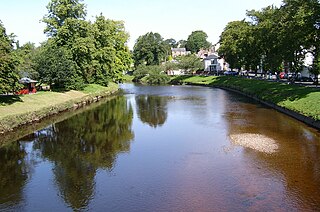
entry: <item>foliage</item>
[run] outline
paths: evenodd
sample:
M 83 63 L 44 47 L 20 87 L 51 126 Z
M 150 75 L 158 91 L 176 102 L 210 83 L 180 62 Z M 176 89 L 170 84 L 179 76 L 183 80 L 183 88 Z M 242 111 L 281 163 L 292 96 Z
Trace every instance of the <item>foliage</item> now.
M 178 44 L 176 40 L 172 38 L 168 39 L 167 38 L 164 42 L 170 46 L 170 48 L 177 48 L 178 46 Z
M 156 33 L 150 32 L 146 34 L 139 37 L 136 42 L 133 48 L 133 55 L 135 66 L 136 67 L 141 64 L 152 65 L 160 65 L 161 63 L 162 62 L 166 60 L 166 57 L 170 54 L 170 47 L 168 47 L 168 45 L 163 39 L 159 33 Z
M 82 89 L 84 85 L 84 81 L 77 75 L 75 68 L 75 63 L 71 60 L 71 56 L 68 53 L 67 49 L 53 45 L 50 45 L 50 41 L 47 44 L 41 47 L 41 48 L 35 57 L 35 68 L 39 74 L 39 79 L 41 83 L 45 83 L 49 85 L 53 88 L 78 89 Z
M 148 84 L 157 85 L 164 84 L 168 83 L 170 79 L 168 75 L 164 72 L 164 67 L 160 66 L 150 66 L 148 67 L 149 71 L 147 76 L 146 79 L 146 80 Z
M 142 64 L 140 65 L 134 70 L 133 74 L 134 78 L 133 81 L 138 82 L 149 73 L 149 69 L 148 66 L 144 65 L 146 64 Z
M 67 62 L 72 70 L 65 74 L 69 76 L 69 88 L 81 88 L 80 84 L 89 83 L 95 83 L 107 86 L 110 81 L 122 81 L 123 72 L 130 68 L 132 61 L 130 53 L 126 43 L 129 38 L 129 34 L 125 32 L 123 21 L 116 21 L 107 19 L 101 14 L 97 17 L 93 23 L 89 21 L 85 20 L 86 13 L 84 4 L 80 3 L 82 0 L 51 0 L 47 7 L 49 13 L 44 17 L 43 22 L 47 24 L 45 31 L 50 37 L 48 43 L 58 52 L 63 52 L 66 56 Z M 40 76 L 40 78 L 44 78 L 48 76 Z
M 166 71 L 171 70 L 176 70 L 180 68 L 179 65 L 179 63 L 174 61 L 168 61 L 170 62 L 166 62 L 164 66 Z
M 81 0 L 51 0 L 47 6 L 48 12 L 48 14 L 44 16 L 43 20 L 42 21 L 47 24 L 47 25 L 44 31 L 47 35 L 51 37 L 56 35 L 58 32 L 59 28 L 63 26 L 64 25 L 66 20 L 70 18 L 75 19 L 79 19 L 84 20 L 86 15 L 85 5 L 79 2 L 83 1 Z
M 18 65 L 18 61 L 13 52 L 13 41 L 12 37 L 8 36 L 4 27 L 1 21 L 0 22 L 0 94 L 2 94 L 10 92 L 14 92 L 18 89 L 20 88 L 19 80 L 19 76 L 16 70 L 16 66 Z
M 28 42 L 22 46 L 17 45 L 17 49 L 15 51 L 15 56 L 16 56 L 19 63 L 16 68 L 17 71 L 21 77 L 28 77 L 32 79 L 36 79 L 38 78 L 38 74 L 37 70 L 35 70 L 34 58 L 38 50 L 38 48 L 36 48 L 34 43 L 32 43 Z
M 283 0 L 283 4 L 278 8 L 274 6 L 269 6 L 259 11 L 253 10 L 247 12 L 248 21 L 244 20 L 230 22 L 226 27 L 220 36 L 220 45 L 219 53 L 223 55 L 226 60 L 231 66 L 231 68 L 242 68 L 254 70 L 258 67 L 265 70 L 278 71 L 283 67 L 287 70 L 294 72 L 301 70 L 306 54 L 311 53 L 315 59 L 312 70 L 315 74 L 319 73 L 317 63 L 317 58 L 319 58 L 320 39 L 320 5 L 318 0 Z
M 198 70 L 202 70 L 204 69 L 204 65 L 202 61 L 195 55 L 193 54 L 188 54 L 190 55 L 181 56 L 177 58 L 178 63 L 178 67 L 181 69 L 185 70 L 185 73 L 190 74 Z
M 143 64 L 144 65 L 139 65 L 133 73 L 134 79 L 133 81 L 138 82 L 142 82 L 140 81 L 145 80 L 146 83 L 151 84 L 164 84 L 168 83 L 170 79 L 168 75 L 165 72 L 165 67 L 163 66 L 155 65 L 147 66 Z
M 187 51 L 188 50 L 192 52 L 190 53 L 196 53 L 201 49 L 209 49 L 211 45 L 207 40 L 208 37 L 206 33 L 200 30 L 201 31 L 193 31 L 190 36 L 189 34 L 186 44 Z
M 187 41 L 185 40 L 179 40 L 177 43 L 177 47 L 180 48 L 186 48 Z

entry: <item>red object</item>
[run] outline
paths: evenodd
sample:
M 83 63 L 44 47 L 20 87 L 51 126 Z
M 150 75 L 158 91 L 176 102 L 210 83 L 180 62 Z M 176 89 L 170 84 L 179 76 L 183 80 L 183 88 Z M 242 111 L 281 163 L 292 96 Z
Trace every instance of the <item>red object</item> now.
M 284 79 L 285 75 L 285 72 L 281 72 L 280 75 L 279 73 L 280 79 Z

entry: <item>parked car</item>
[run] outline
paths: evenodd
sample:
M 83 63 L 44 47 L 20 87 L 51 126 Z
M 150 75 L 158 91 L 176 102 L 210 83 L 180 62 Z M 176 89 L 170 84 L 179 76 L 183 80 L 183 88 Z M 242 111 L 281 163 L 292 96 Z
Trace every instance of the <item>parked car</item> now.
M 315 81 L 314 78 L 310 77 L 299 76 L 295 78 L 295 81 L 302 82 L 314 82 Z
M 238 73 L 240 72 L 232 71 L 226 71 L 225 70 L 224 75 L 233 76 L 240 74 Z

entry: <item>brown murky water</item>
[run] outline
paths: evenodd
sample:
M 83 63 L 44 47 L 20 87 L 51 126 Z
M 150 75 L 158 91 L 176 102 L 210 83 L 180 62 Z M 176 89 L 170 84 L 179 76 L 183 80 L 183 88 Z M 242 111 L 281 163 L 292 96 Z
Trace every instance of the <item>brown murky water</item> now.
M 123 87 L 125 94 L 106 102 L 91 106 L 79 112 L 64 114 L 64 118 L 44 122 L 45 127 L 15 141 L 7 141 L 0 147 L 0 211 L 67 211 L 78 210 L 101 211 L 320 211 L 320 133 L 313 129 L 297 121 L 244 97 L 220 89 L 186 86 L 137 86 L 127 83 Z M 7 136 L 6 140 L 20 137 L 18 131 L 15 136 Z M 23 129 L 22 135 L 28 131 Z

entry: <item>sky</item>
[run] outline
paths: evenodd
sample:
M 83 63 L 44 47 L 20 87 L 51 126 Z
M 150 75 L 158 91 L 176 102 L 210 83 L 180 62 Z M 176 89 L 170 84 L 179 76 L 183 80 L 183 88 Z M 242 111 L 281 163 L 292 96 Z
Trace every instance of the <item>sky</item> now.
M 87 10 L 87 19 L 94 21 L 96 16 L 102 13 L 106 18 L 124 21 L 126 30 L 130 35 L 130 39 L 128 43 L 129 48 L 132 49 L 137 38 L 149 32 L 157 32 L 165 39 L 173 38 L 177 41 L 182 39 L 186 40 L 192 31 L 201 30 L 207 33 L 208 37 L 208 41 L 214 44 L 219 41 L 219 37 L 228 22 L 246 18 L 246 11 L 252 9 L 259 10 L 267 6 L 272 5 L 280 7 L 282 0 L 205 0 L 201 1 L 193 0 L 84 0 Z M 15 34 L 20 43 L 32 42 L 38 45 L 47 39 L 43 31 L 46 25 L 40 21 L 47 12 L 46 6 L 50 0 L 0 0 L 0 19 L 8 34 Z

